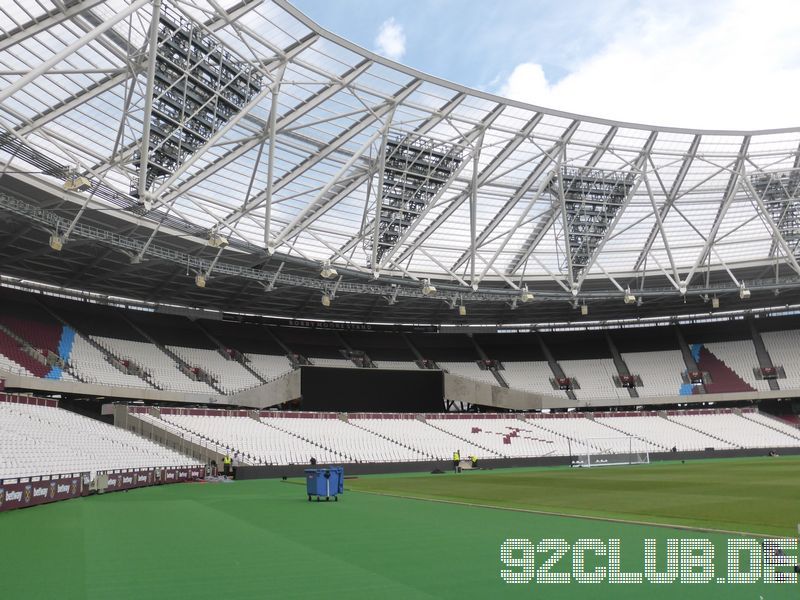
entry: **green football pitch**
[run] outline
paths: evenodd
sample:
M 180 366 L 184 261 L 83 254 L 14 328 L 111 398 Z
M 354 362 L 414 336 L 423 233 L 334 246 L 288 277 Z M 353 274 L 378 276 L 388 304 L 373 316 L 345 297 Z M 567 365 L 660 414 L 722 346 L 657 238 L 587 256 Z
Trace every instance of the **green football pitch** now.
M 729 538 L 759 539 L 763 536 L 796 537 L 800 511 L 800 458 L 783 457 L 670 463 L 590 469 L 549 468 L 365 477 L 346 480 L 346 491 L 340 502 L 307 502 L 303 480 L 238 481 L 226 484 L 181 484 L 95 496 L 0 514 L 0 587 L 3 598 L 175 599 L 360 598 L 515 598 L 592 599 L 731 598 L 754 599 L 800 598 L 800 585 L 775 583 L 730 584 L 717 581 L 727 575 L 726 551 Z M 586 538 L 599 539 L 610 552 L 613 540 L 620 540 L 620 572 L 642 572 L 644 539 L 655 539 L 658 571 L 668 571 L 664 555 L 670 539 L 706 539 L 715 552 L 712 582 L 655 584 L 578 583 L 573 575 L 569 583 L 542 583 L 538 572 L 529 583 L 506 584 L 502 571 L 521 573 L 524 569 L 501 562 L 501 547 L 507 539 L 530 540 L 532 559 L 538 569 L 552 553 L 536 547 L 546 539 L 564 540 L 569 545 Z M 553 574 L 571 572 L 573 549 L 551 567 Z M 588 552 L 586 570 L 599 569 L 610 561 Z

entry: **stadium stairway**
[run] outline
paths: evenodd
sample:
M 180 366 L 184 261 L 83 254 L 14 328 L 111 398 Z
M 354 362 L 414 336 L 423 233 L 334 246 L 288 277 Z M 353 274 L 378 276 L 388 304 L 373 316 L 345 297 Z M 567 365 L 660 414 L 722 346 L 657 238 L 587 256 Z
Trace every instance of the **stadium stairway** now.
M 757 327 L 754 319 L 750 315 L 747 320 L 752 340 L 761 369 L 762 368 L 771 368 L 775 366 L 769 353 L 765 345 L 762 337 Z M 769 379 L 768 384 L 771 390 L 779 390 L 780 386 L 777 379 Z
M 688 345 L 684 336 L 679 327 L 675 324 L 674 329 L 687 371 L 701 371 L 698 365 L 699 355 L 699 350 Z M 680 390 L 680 395 L 685 395 L 702 394 L 706 392 L 704 383 L 695 385 L 689 383 L 681 385 Z
M 549 365 L 554 376 L 558 379 L 564 379 L 566 376 L 561 366 L 557 361 L 547 345 L 541 335 L 537 332 L 535 336 Z M 568 389 L 564 391 L 569 399 L 577 402 L 577 398 L 573 390 Z
M 481 360 L 486 361 L 490 359 L 490 358 L 484 351 L 478 342 L 472 334 L 468 334 L 468 337 L 474 347 L 476 352 Z M 494 377 L 499 385 L 504 388 L 508 388 L 510 387 L 505 379 L 496 367 L 488 369 Z
M 430 420 L 426 420 L 425 423 L 431 427 L 449 435 L 462 441 L 466 443 L 477 447 L 493 455 L 495 455 L 501 458 L 508 458 L 508 457 L 498 452 L 492 450 L 474 441 L 462 436 L 455 434 L 437 426 L 432 424 Z
M 621 355 L 617 347 L 609 333 L 605 332 L 604 337 L 610 351 L 619 376 L 630 376 L 631 373 L 627 365 Z M 631 398 L 638 398 L 639 394 L 635 387 L 628 387 L 628 393 Z
M 736 448 L 742 448 L 744 447 L 737 444 L 713 434 L 707 431 L 701 429 L 676 420 L 671 418 L 667 415 L 660 415 L 661 417 L 685 428 L 690 429 L 696 432 L 704 435 L 718 440 L 722 442 L 730 445 Z

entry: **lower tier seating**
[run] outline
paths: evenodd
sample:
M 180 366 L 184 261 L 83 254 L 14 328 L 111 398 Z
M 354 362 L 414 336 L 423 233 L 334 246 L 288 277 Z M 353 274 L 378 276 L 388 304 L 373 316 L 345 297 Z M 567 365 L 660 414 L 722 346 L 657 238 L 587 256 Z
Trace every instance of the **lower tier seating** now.
M 588 453 L 667 452 L 674 448 L 680 451 L 716 449 L 800 447 L 800 430 L 754 411 L 735 412 L 730 409 L 659 413 L 562 413 L 551 415 L 526 415 L 522 418 L 485 414 L 397 415 L 351 414 L 344 419 L 335 414 L 262 412 L 259 420 L 248 416 L 207 415 L 185 409 L 179 414 L 162 414 L 162 418 L 147 417 L 157 427 L 162 420 L 165 429 L 175 426 L 181 432 L 197 435 L 207 446 L 209 442 L 238 454 L 243 464 L 308 464 L 312 457 L 321 463 L 396 462 L 428 460 L 449 460 L 456 450 L 464 457 L 475 455 L 478 459 L 559 456 L 579 456 Z
M 0 402 L 0 480 L 34 476 L 135 468 L 186 466 L 196 464 L 195 460 L 149 441 L 123 429 L 58 408 L 46 406 Z

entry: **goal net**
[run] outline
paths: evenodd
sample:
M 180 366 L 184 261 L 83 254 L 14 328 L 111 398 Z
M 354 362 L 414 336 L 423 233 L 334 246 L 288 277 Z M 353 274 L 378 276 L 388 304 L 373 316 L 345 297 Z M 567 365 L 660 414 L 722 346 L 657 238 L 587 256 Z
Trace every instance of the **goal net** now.
M 645 464 L 650 462 L 649 453 L 646 442 L 640 439 L 630 436 L 623 437 L 589 438 L 584 441 L 585 446 L 584 453 L 578 457 L 577 466 L 593 467 L 598 466 Z

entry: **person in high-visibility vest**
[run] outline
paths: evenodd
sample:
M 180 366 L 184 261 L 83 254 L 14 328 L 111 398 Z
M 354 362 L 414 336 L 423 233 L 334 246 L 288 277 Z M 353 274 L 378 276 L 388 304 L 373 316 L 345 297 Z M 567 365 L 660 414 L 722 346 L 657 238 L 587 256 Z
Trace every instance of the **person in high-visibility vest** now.
M 453 454 L 453 464 L 454 472 L 458 472 L 458 469 L 460 461 L 460 451 L 456 450 Z
M 223 460 L 223 471 L 225 479 L 229 478 L 231 472 L 232 460 L 229 454 L 230 453 L 226 453 Z

